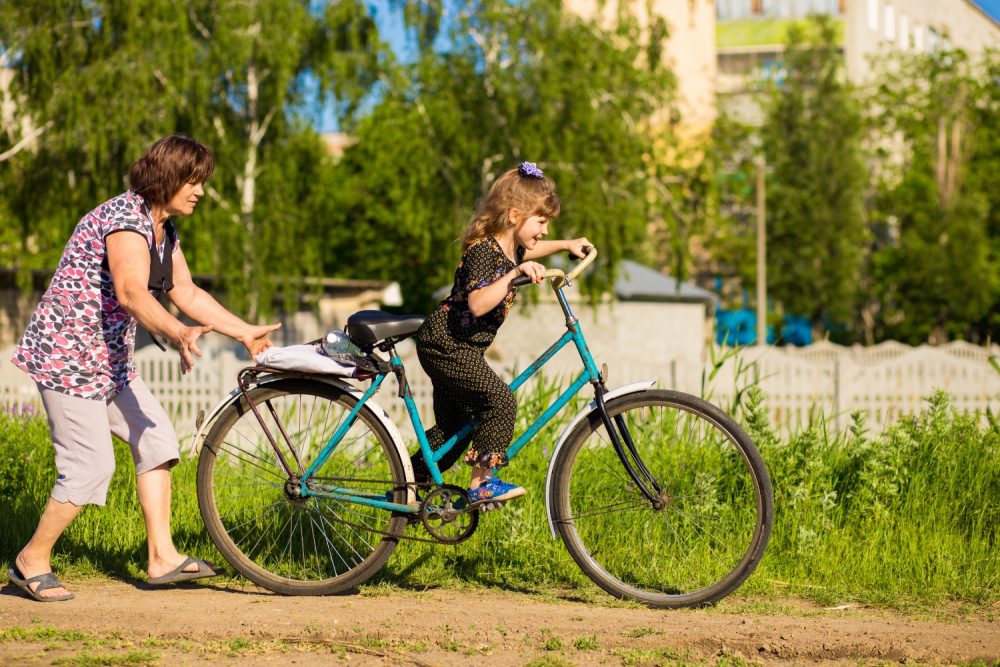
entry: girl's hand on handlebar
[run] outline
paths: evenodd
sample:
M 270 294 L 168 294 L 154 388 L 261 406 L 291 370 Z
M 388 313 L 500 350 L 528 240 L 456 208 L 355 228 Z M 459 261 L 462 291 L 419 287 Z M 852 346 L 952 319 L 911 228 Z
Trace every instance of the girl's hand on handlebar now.
M 594 245 L 585 237 L 578 237 L 580 238 L 572 239 L 567 241 L 567 250 L 576 257 L 581 259 L 585 257 L 589 250 Z
M 519 274 L 515 276 L 522 275 L 530 278 L 533 283 L 540 283 L 545 279 L 546 267 L 539 263 L 532 261 L 526 261 L 517 267 Z

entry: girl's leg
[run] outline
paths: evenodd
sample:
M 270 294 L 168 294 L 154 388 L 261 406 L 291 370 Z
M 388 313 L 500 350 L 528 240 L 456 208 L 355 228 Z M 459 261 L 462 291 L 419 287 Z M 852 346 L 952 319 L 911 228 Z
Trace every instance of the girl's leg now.
M 473 467 L 469 488 L 471 489 L 475 489 L 482 485 L 491 475 L 493 469 L 477 467 Z
M 417 351 L 420 362 L 433 384 L 433 407 L 435 423 L 426 433 L 431 449 L 435 451 L 449 438 L 469 422 L 472 417 L 463 399 L 465 393 L 459 383 L 463 373 L 463 361 L 460 354 L 452 352 L 447 353 L 428 346 L 418 345 Z M 457 443 L 437 463 L 439 470 L 443 472 L 451 468 L 463 454 L 470 441 L 470 436 Z M 431 478 L 430 473 L 422 452 L 418 450 L 411 458 L 415 478 L 417 482 L 429 482 Z
M 516 400 L 508 386 L 480 356 L 475 362 L 469 364 L 463 392 L 478 423 L 472 434 L 472 446 L 463 460 L 472 467 L 469 489 L 475 489 L 482 485 L 491 474 L 493 469 L 506 466 L 508 461 L 506 451 L 512 439 L 516 417 Z

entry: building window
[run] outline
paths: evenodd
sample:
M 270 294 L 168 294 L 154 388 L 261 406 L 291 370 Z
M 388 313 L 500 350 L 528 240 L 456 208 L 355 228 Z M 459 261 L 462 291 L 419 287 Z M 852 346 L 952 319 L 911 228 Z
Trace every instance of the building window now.
M 899 44 L 902 49 L 908 49 L 911 47 L 908 22 L 909 20 L 907 15 L 901 13 L 899 17 Z
M 886 5 L 884 13 L 885 24 L 884 31 L 885 39 L 890 42 L 895 41 L 895 26 L 894 7 L 891 5 Z
M 762 4 L 762 0 L 751 0 L 751 14 L 755 15 L 759 15 L 763 12 Z
M 867 13 L 869 30 L 874 31 L 878 31 L 878 0 L 867 0 Z
M 913 30 L 913 44 L 914 48 L 918 51 L 924 51 L 924 35 L 923 26 L 919 25 L 914 25 Z

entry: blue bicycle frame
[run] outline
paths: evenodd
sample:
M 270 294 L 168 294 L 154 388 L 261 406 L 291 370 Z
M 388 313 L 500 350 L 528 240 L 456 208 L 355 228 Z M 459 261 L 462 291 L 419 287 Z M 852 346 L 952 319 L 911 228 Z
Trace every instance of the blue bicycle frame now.
M 300 482 L 302 496 L 323 496 L 397 512 L 416 513 L 420 508 L 386 501 L 383 496 L 374 497 L 370 494 L 360 494 L 353 489 L 324 487 L 321 491 L 310 487 L 309 481 L 314 472 L 322 466 L 355 422 L 358 414 L 371 396 L 375 394 L 389 373 L 394 373 L 401 385 L 400 390 L 407 412 L 434 483 L 439 486 L 444 483 L 437 463 L 475 427 L 476 421 L 469 422 L 435 451 L 431 447 L 403 371 L 403 362 L 392 347 L 389 371 L 380 373 L 374 377 L 371 385 L 330 438 L 323 450 L 303 474 Z M 578 323 L 563 293 L 564 284 L 554 289 L 566 319 L 567 331 L 540 356 L 508 385 L 513 393 L 541 369 L 550 359 L 567 345 L 573 343 L 583 363 L 583 370 L 574 381 L 507 449 L 508 458 L 512 459 L 589 382 L 597 386 L 603 381 Z

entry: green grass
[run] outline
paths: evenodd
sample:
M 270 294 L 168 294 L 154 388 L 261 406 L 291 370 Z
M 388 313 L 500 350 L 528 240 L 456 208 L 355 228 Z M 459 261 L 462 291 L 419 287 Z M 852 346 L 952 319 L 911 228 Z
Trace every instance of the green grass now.
M 136 666 L 141 666 L 158 664 L 160 655 L 149 651 L 133 651 L 122 654 L 114 654 L 108 653 L 98 654 L 85 651 L 75 655 L 57 659 L 51 663 L 55 665 L 66 665 L 72 667 Z
M 783 45 L 787 43 L 787 35 L 789 27 L 795 23 L 796 19 L 742 19 L 718 22 L 716 26 L 716 42 L 718 48 L 748 46 Z M 833 20 L 838 32 L 838 43 L 843 43 L 844 37 L 844 20 Z
M 787 438 L 778 438 L 767 423 L 760 393 L 751 389 L 741 416 L 768 464 L 775 489 L 776 519 L 771 542 L 760 566 L 739 592 L 751 596 L 801 596 L 825 604 L 848 602 L 906 607 L 954 601 L 977 608 L 996 604 L 1000 597 L 1000 549 L 996 548 L 1000 522 L 1000 428 L 953 411 L 943 393 L 931 398 L 923 414 L 903 419 L 878 437 L 867 434 L 859 418 L 848 431 L 833 432 L 821 421 Z M 403 542 L 388 563 L 362 590 L 378 596 L 394 590 L 421 591 L 441 587 L 489 587 L 606 604 L 618 603 L 591 584 L 574 563 L 560 541 L 550 537 L 543 501 L 548 449 L 533 443 L 518 456 L 509 475 L 528 489 L 529 497 L 495 513 L 485 514 L 474 537 L 455 547 Z M 86 577 L 145 578 L 145 537 L 142 518 L 135 496 L 134 473 L 127 447 L 116 441 L 117 468 L 105 507 L 87 507 L 57 544 L 54 568 L 68 579 Z M 45 419 L 0 414 L 0 496 L 5 507 L 5 530 L 0 532 L 0 558 L 5 569 L 31 533 L 56 477 Z M 184 460 L 174 471 L 173 530 L 179 549 L 197 556 L 220 560 L 202 525 L 195 492 L 196 461 Z M 553 443 L 563 424 L 549 424 L 537 442 Z M 542 402 L 550 388 L 542 387 L 526 403 Z

